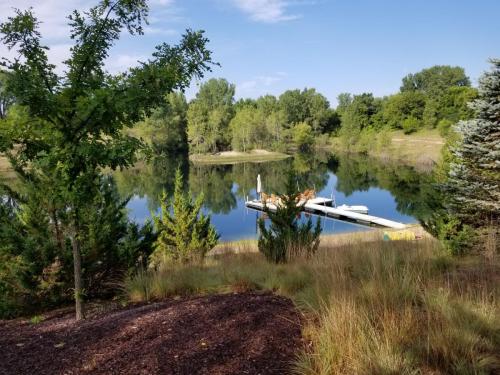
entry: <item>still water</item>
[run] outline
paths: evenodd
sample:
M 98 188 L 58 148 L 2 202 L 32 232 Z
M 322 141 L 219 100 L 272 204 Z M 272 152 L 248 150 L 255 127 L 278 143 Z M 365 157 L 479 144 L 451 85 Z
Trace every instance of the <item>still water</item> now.
M 180 166 L 185 178 L 185 186 L 195 195 L 203 193 L 205 198 L 204 211 L 211 214 L 212 222 L 221 236 L 221 241 L 225 241 L 257 237 L 257 219 L 263 214 L 246 208 L 244 202 L 247 197 L 252 198 L 256 196 L 256 176 L 260 173 L 264 191 L 270 193 L 283 193 L 286 180 L 286 171 L 292 167 L 297 175 L 297 187 L 301 190 L 308 188 L 315 188 L 318 196 L 330 197 L 334 196 L 337 204 L 360 205 L 368 206 L 370 214 L 405 223 L 414 223 L 426 218 L 431 211 L 433 186 L 430 175 L 417 171 L 411 167 L 390 163 L 382 163 L 367 157 L 338 155 L 322 153 L 313 155 L 307 154 L 298 154 L 286 160 L 260 163 L 245 163 L 230 165 L 196 165 L 189 163 L 186 157 L 167 157 L 157 158 L 150 162 L 115 175 L 120 194 L 131 197 L 128 204 L 129 216 L 134 220 L 141 223 L 150 218 L 152 212 L 157 212 L 159 205 L 159 197 L 164 190 L 171 195 L 173 188 L 173 178 L 176 168 Z M 323 233 L 336 233 L 366 230 L 366 227 L 329 218 L 322 218 Z

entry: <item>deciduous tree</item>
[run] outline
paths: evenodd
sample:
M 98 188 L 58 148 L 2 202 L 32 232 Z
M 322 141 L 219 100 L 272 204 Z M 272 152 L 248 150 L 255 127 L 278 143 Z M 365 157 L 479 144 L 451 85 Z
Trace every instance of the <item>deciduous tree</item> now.
M 18 170 L 26 174 L 37 173 L 50 175 L 59 192 L 57 199 L 67 214 L 73 253 L 76 319 L 83 318 L 82 302 L 84 286 L 82 282 L 82 241 L 84 237 L 82 224 L 85 208 L 97 193 L 100 170 L 109 167 L 113 169 L 131 165 L 141 144 L 138 140 L 123 133 L 122 129 L 140 121 L 161 103 L 166 93 L 186 88 L 193 77 L 201 78 L 212 62 L 211 53 L 206 48 L 207 41 L 202 32 L 187 31 L 178 46 L 162 44 L 157 47 L 151 58 L 126 72 L 113 75 L 106 71 L 104 65 L 110 49 L 125 28 L 132 34 L 142 34 L 148 11 L 146 0 L 104 0 L 87 12 L 74 11 L 69 17 L 73 44 L 70 57 L 65 61 L 64 75 L 58 75 L 49 60 L 38 29 L 39 22 L 31 10 L 24 11 L 16 10 L 14 15 L 0 26 L 1 40 L 10 49 L 14 49 L 20 57 L 4 63 L 10 74 L 7 89 L 28 112 L 26 120 L 15 123 L 6 142 L 0 142 Z

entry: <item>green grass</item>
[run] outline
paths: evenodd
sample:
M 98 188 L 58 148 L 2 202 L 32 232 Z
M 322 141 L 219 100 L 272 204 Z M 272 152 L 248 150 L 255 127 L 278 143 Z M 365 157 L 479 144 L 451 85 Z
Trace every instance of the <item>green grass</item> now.
M 441 152 L 446 140 L 440 136 L 439 132 L 435 129 L 425 129 L 408 135 L 400 130 L 396 131 L 382 132 L 374 135 L 369 133 L 365 138 L 361 137 L 358 144 L 354 145 L 351 150 L 347 150 L 341 138 L 332 138 L 331 142 L 335 151 L 364 152 L 381 159 L 397 161 L 404 164 L 411 165 L 424 170 L 430 170 L 441 159 Z
M 143 272 L 124 281 L 124 290 L 131 301 L 146 301 L 181 295 L 204 294 L 251 290 L 270 290 L 291 298 L 309 319 L 302 330 L 308 346 L 298 357 L 295 366 L 296 372 L 302 374 L 490 374 L 500 369 L 500 305 L 500 266 L 498 259 L 488 260 L 479 257 L 463 258 L 452 258 L 446 255 L 436 241 L 427 238 L 417 241 L 367 241 L 354 234 L 351 240 L 333 244 L 327 239 L 312 260 L 300 260 L 284 265 L 268 264 L 259 253 L 220 254 L 209 257 L 204 265 L 166 266 L 160 270 Z
M 29 319 L 30 323 L 35 325 L 40 323 L 44 321 L 44 317 L 40 315 L 36 315 L 32 317 L 31 316 L 30 321 Z
M 193 154 L 189 156 L 191 162 L 198 164 L 233 164 L 245 162 L 264 162 L 269 161 L 282 160 L 290 157 L 290 155 L 278 152 L 259 152 L 252 151 L 248 152 L 240 152 L 216 154 Z

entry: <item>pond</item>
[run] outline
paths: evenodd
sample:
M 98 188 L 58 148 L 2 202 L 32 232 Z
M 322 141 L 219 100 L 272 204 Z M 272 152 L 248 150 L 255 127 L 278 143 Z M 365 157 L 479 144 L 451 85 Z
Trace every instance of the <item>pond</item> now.
M 230 165 L 193 165 L 185 156 L 167 157 L 157 157 L 147 164 L 141 164 L 131 169 L 114 174 L 121 196 L 132 197 L 128 203 L 129 217 L 141 224 L 151 217 L 151 212 L 157 212 L 159 205 L 159 198 L 163 190 L 172 195 L 174 170 L 180 166 L 185 178 L 185 186 L 195 195 L 203 193 L 205 199 L 204 212 L 211 214 L 212 222 L 221 236 L 221 241 L 237 240 L 257 237 L 257 221 L 263 214 L 245 207 L 246 198 L 256 198 L 256 178 L 259 173 L 262 179 L 263 190 L 269 193 L 283 193 L 288 169 L 293 168 L 297 176 L 297 185 L 299 189 L 314 188 L 318 196 L 329 197 L 334 196 L 337 204 L 367 205 L 370 214 L 405 223 L 415 223 L 428 217 L 432 211 L 433 201 L 433 185 L 429 174 L 420 172 L 411 167 L 389 162 L 381 162 L 365 156 L 340 155 L 322 152 L 313 154 L 297 154 L 285 160 L 259 163 L 245 163 Z M 322 217 L 323 233 L 336 233 L 366 230 L 366 227 L 356 224 Z

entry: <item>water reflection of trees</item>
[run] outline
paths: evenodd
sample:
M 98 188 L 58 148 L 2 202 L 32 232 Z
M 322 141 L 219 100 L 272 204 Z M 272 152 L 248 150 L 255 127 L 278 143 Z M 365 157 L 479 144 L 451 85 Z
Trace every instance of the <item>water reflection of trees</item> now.
M 154 211 L 159 207 L 159 199 L 163 191 L 166 191 L 169 196 L 173 193 L 175 170 L 180 167 L 187 183 L 187 178 L 189 171 L 189 162 L 186 155 L 178 155 L 174 156 L 159 156 L 154 158 L 148 162 L 142 162 L 138 163 L 132 168 L 114 173 L 114 177 L 119 191 L 122 196 L 132 196 L 134 195 L 147 198 L 149 210 Z
M 279 193 L 283 191 L 286 180 L 286 172 L 289 168 L 293 168 L 297 175 L 298 188 L 303 189 L 315 186 L 317 190 L 323 189 L 328 181 L 328 169 L 327 158 L 323 154 L 321 158 L 310 154 L 299 154 L 292 158 L 264 163 L 243 163 L 232 165 L 196 165 L 190 164 L 186 155 L 169 157 L 165 156 L 153 158 L 149 163 L 139 162 L 134 168 L 114 173 L 120 193 L 125 196 L 134 195 L 147 198 L 149 210 L 155 210 L 159 204 L 158 199 L 164 189 L 169 196 L 173 190 L 173 179 L 176 167 L 180 166 L 186 179 L 186 184 L 195 196 L 203 192 L 205 199 L 205 208 L 215 213 L 227 213 L 236 207 L 237 200 L 255 195 L 256 177 L 260 173 L 263 183 L 263 187 L 266 192 Z
M 256 175 L 261 174 L 264 191 L 272 193 L 281 193 L 284 188 L 287 170 L 292 167 L 297 175 L 298 189 L 315 188 L 319 191 L 325 188 L 328 182 L 330 172 L 336 174 L 337 178 L 336 190 L 348 195 L 356 191 L 365 191 L 373 187 L 388 190 L 395 198 L 398 211 L 422 220 L 426 219 L 439 202 L 432 183 L 431 174 L 420 173 L 413 168 L 394 163 L 382 162 L 367 157 L 352 155 L 333 155 L 327 152 L 316 152 L 312 154 L 298 154 L 291 158 L 285 160 L 262 163 L 244 163 L 232 165 L 194 165 L 189 163 L 186 155 L 173 157 L 156 157 L 149 163 L 142 163 L 131 169 L 115 174 L 117 184 L 122 195 L 137 195 L 141 197 L 147 197 L 149 210 L 155 210 L 158 206 L 158 198 L 163 190 L 172 193 L 175 170 L 180 165 L 186 180 L 186 184 L 196 196 L 203 192 L 205 199 L 205 208 L 214 213 L 228 213 L 236 207 L 238 200 L 255 195 Z
M 196 195 L 203 193 L 204 197 L 204 207 L 215 213 L 227 213 L 236 207 L 237 203 L 236 197 L 233 193 L 233 180 L 231 171 L 232 165 L 190 165 L 189 186 L 193 194 Z
M 413 216 L 422 221 L 427 220 L 434 210 L 440 203 L 439 193 L 433 183 L 432 174 L 419 172 L 412 167 L 403 165 L 393 162 L 383 162 L 364 156 L 340 155 L 338 159 L 338 166 L 335 173 L 337 177 L 337 184 L 336 189 L 344 194 L 349 195 L 356 191 L 367 190 L 372 187 L 381 188 L 390 192 L 395 199 L 398 211 L 407 215 Z

